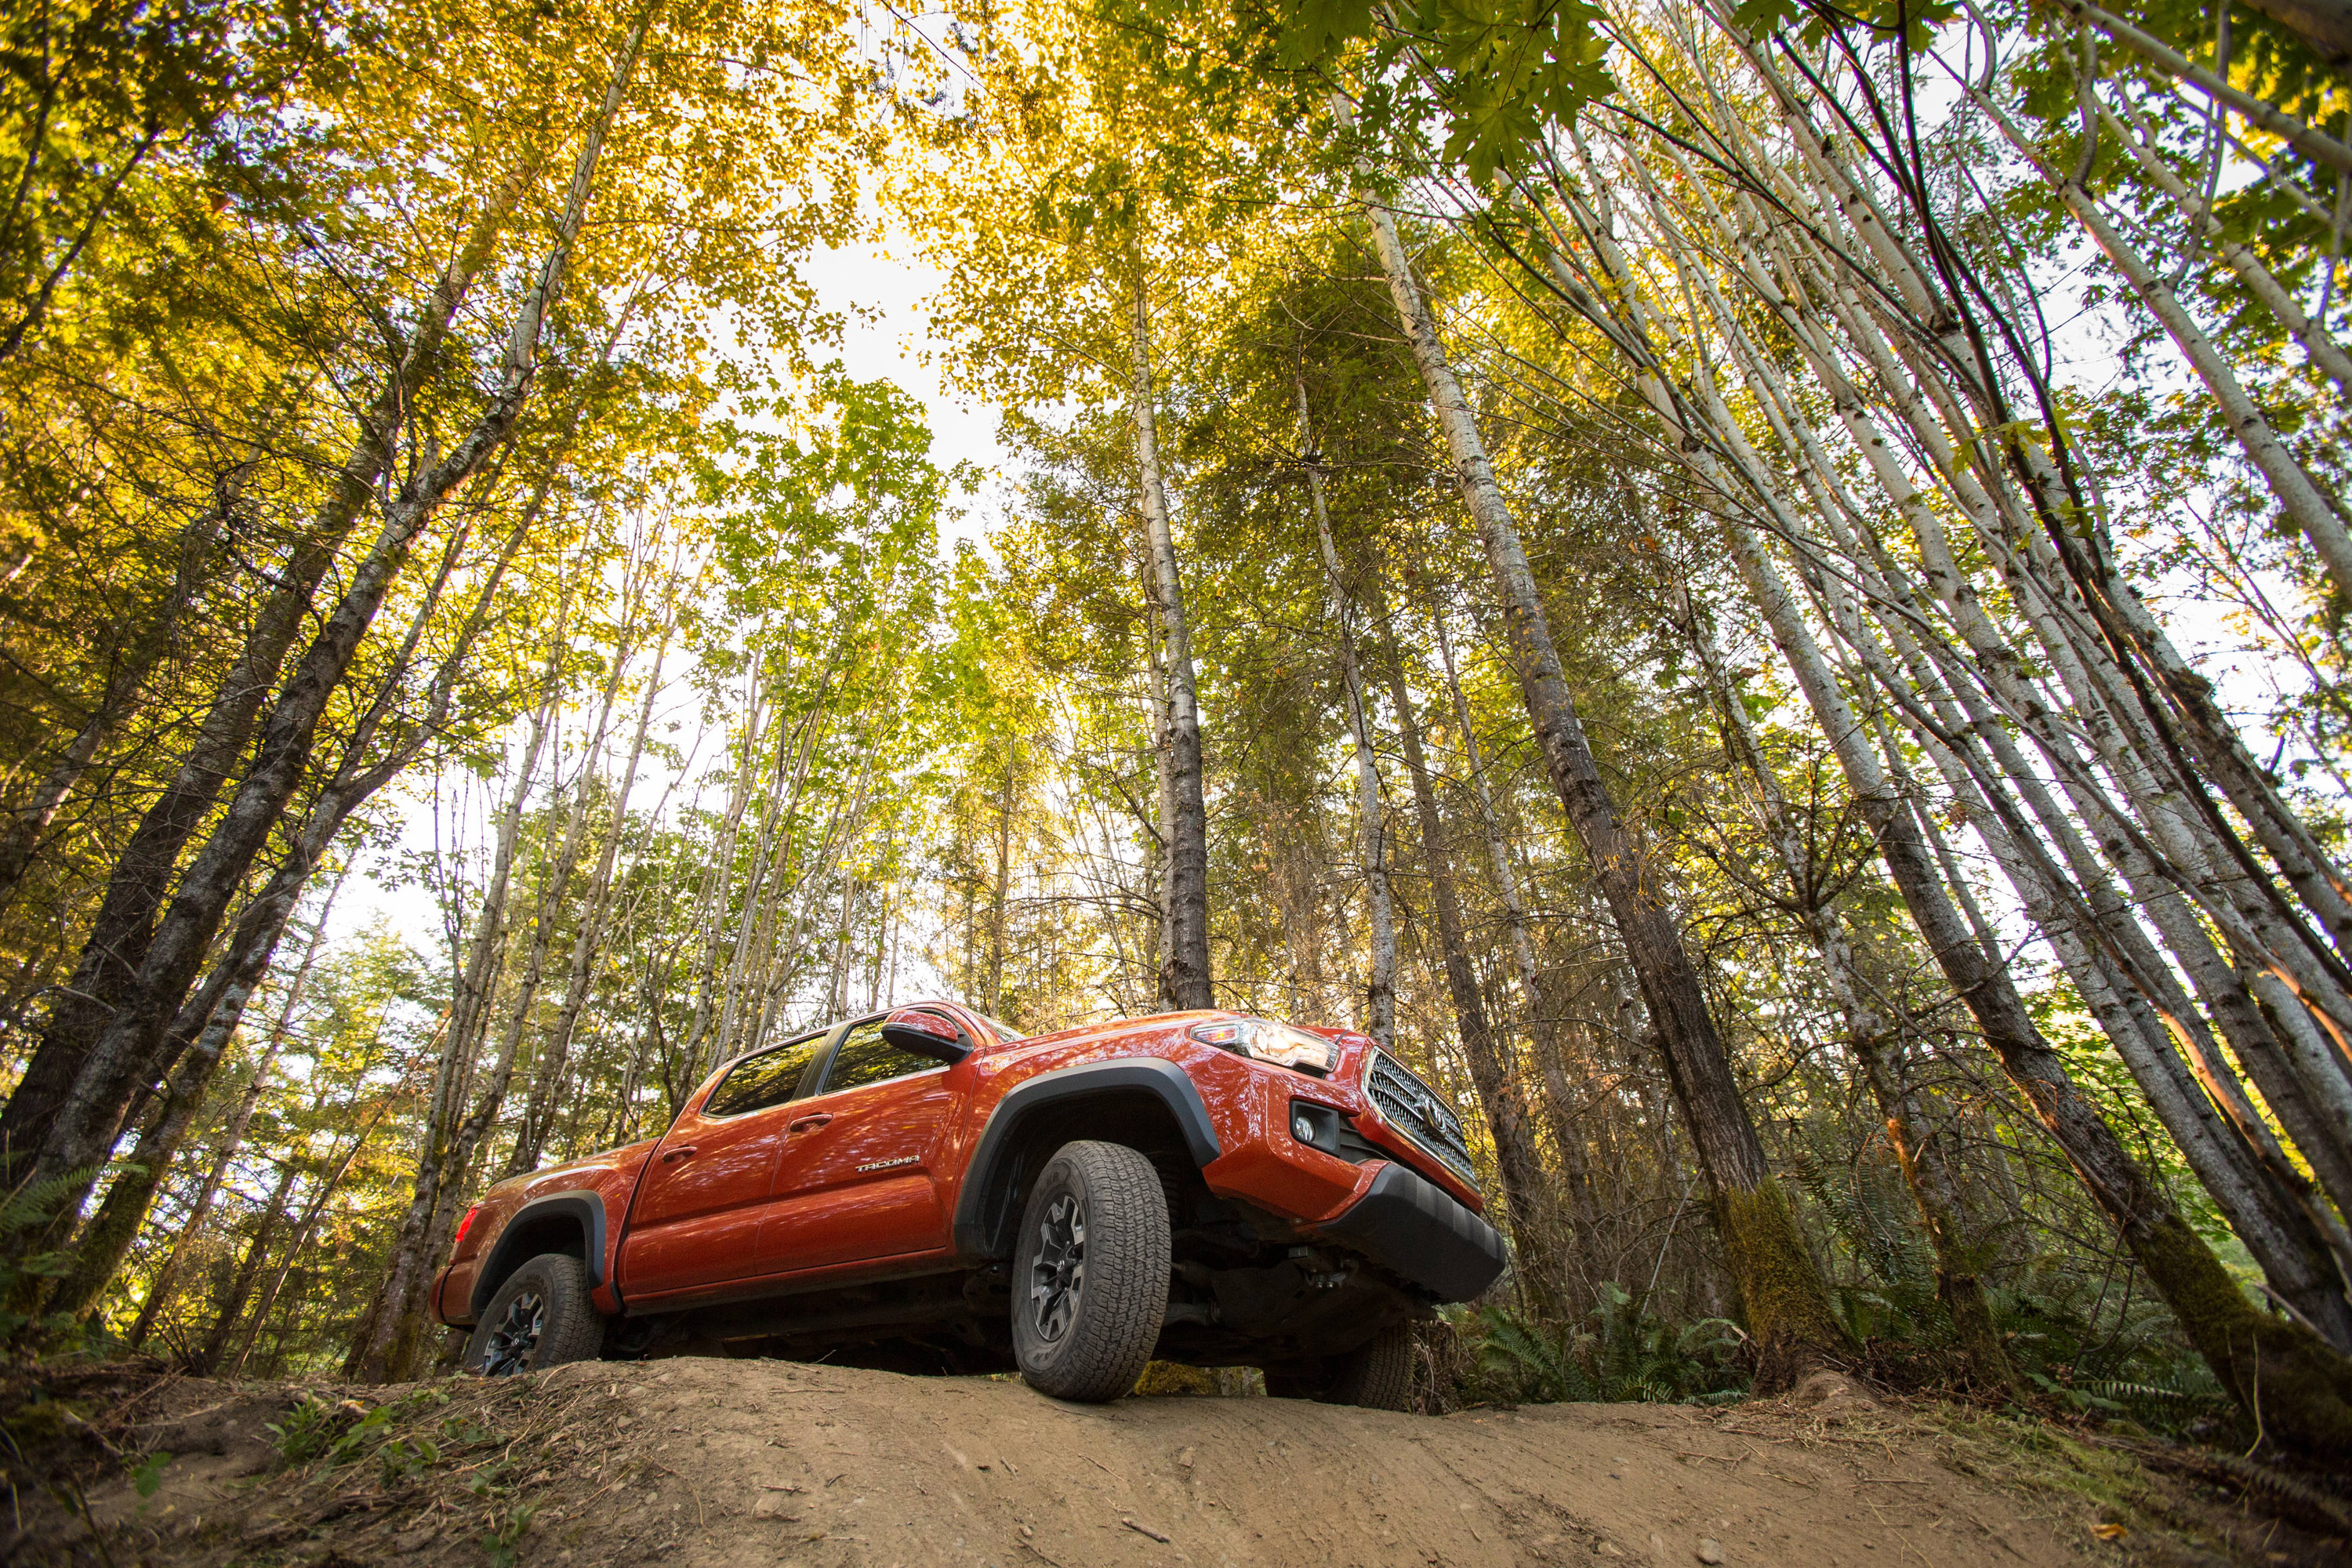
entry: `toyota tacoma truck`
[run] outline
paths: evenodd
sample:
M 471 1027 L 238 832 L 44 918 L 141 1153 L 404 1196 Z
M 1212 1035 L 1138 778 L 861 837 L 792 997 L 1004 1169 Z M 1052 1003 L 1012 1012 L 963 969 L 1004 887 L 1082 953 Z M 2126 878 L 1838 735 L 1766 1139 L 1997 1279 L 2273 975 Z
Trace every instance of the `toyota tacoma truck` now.
M 951 1001 L 919 1003 L 766 1045 L 712 1071 L 661 1136 L 499 1182 L 466 1214 L 430 1299 L 439 1321 L 469 1330 L 465 1367 L 496 1376 L 583 1359 L 696 1349 L 971 1371 L 1014 1370 L 1055 1397 L 1101 1402 L 1129 1391 L 1148 1360 L 1263 1368 L 1270 1394 L 1402 1409 L 1411 1377 L 1411 1322 L 1485 1290 L 1506 1264 L 1455 1112 L 1424 1081 L 1367 1036 L 1218 1011 L 1177 1013 L 1030 1037 Z

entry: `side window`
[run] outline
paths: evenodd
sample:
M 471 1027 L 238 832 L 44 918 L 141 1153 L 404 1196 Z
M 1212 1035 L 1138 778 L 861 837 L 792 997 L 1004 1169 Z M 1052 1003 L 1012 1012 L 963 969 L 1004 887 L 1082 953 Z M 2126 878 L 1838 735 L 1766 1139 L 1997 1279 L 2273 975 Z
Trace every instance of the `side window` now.
M 809 1063 L 826 1037 L 824 1030 L 745 1058 L 712 1092 L 705 1105 L 704 1115 L 730 1116 L 779 1105 L 793 1097 Z
M 901 1050 L 886 1043 L 881 1035 L 882 1018 L 877 1017 L 855 1025 L 841 1040 L 820 1091 L 828 1094 L 910 1074 L 941 1068 L 944 1065 L 936 1058 Z

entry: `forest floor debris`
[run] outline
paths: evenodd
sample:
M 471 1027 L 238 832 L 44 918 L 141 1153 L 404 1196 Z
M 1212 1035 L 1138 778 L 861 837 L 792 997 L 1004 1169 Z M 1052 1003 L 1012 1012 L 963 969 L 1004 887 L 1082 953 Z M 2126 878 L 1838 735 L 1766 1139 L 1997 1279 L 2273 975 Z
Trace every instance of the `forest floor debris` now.
M 1526 1405 L 1422 1417 L 1263 1398 L 1142 1397 L 1098 1407 L 1055 1405 L 1010 1379 L 918 1377 L 824 1365 L 684 1358 L 640 1363 L 581 1363 L 495 1384 L 457 1379 L 386 1389 L 203 1382 L 144 1367 L 100 1368 L 6 1392 L 12 1513 L 0 1521 L 0 1562 L 111 1568 L 352 1568 L 681 1565 L 1047 1564 L 1559 1564 L 1599 1562 L 1888 1568 L 1903 1563 L 2317 1564 L 2345 1561 L 2347 1545 L 2267 1510 L 2261 1496 L 2053 1424 L 1930 1405 L 1891 1408 L 1853 1389 L 1717 1408 L 1638 1405 Z

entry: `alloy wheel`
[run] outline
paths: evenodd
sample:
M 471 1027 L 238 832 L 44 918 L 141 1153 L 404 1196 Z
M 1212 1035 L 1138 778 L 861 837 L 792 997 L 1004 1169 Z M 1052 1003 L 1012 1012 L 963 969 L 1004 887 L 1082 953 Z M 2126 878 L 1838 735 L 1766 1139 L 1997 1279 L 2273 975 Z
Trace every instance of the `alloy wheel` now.
M 538 1292 L 527 1291 L 510 1302 L 504 1315 L 486 1343 L 481 1370 L 486 1376 L 509 1375 L 527 1370 L 529 1359 L 540 1342 L 546 1320 L 546 1300 Z
M 1040 1226 L 1040 1245 L 1033 1266 L 1030 1294 L 1034 1324 L 1041 1339 L 1048 1342 L 1057 1342 L 1067 1332 L 1076 1311 L 1083 1285 L 1087 1212 L 1079 1195 L 1065 1193 L 1050 1205 Z

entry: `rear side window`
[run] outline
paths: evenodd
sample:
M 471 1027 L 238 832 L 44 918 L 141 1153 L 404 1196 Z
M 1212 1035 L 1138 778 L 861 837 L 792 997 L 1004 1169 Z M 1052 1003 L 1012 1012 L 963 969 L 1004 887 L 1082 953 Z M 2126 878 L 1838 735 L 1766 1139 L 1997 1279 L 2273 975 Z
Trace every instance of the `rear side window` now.
M 793 1097 L 807 1067 L 826 1036 L 822 1030 L 753 1055 L 740 1061 L 712 1092 L 705 1103 L 704 1115 L 732 1116 L 781 1104 Z
M 877 1017 L 856 1025 L 846 1033 L 835 1053 L 820 1092 L 829 1094 L 919 1072 L 943 1068 L 943 1064 L 936 1058 L 898 1049 L 883 1039 L 881 1033 L 882 1019 Z

